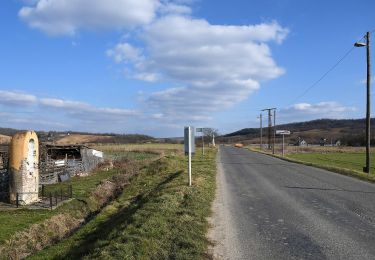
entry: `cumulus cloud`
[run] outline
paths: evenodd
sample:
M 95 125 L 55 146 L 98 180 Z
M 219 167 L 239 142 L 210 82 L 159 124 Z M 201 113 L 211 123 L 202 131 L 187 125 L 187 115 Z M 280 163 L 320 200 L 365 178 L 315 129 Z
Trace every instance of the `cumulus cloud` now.
M 46 98 L 40 97 L 30 94 L 11 91 L 0 91 L 0 104 L 4 109 L 9 108 L 7 112 L 0 112 L 0 118 L 4 125 L 8 127 L 14 127 L 23 129 L 27 128 L 40 129 L 72 129 L 89 131 L 95 129 L 102 129 L 102 131 L 108 131 L 108 129 L 121 129 L 128 125 L 129 120 L 142 118 L 142 114 L 136 110 L 110 107 L 99 107 L 85 102 L 69 100 L 58 98 Z
M 247 98 L 251 93 L 259 88 L 261 81 L 276 78 L 284 73 L 284 69 L 278 67 L 273 59 L 267 42 L 281 43 L 288 34 L 288 29 L 282 27 L 276 22 L 264 23 L 256 25 L 233 26 L 227 25 L 214 25 L 203 19 L 196 19 L 188 16 L 174 15 L 168 15 L 158 19 L 145 27 L 140 40 L 143 40 L 145 46 L 143 50 L 137 49 L 138 58 L 141 54 L 143 59 L 136 59 L 131 69 L 135 78 L 152 81 L 163 80 L 174 84 L 168 89 L 150 94 L 146 101 L 149 106 L 159 111 L 167 118 L 173 119 L 200 118 L 207 118 L 213 112 L 227 108 Z M 107 54 L 117 62 L 130 62 L 131 58 L 118 46 L 127 46 L 130 50 L 129 43 L 123 43 L 107 51 Z
M 334 101 L 329 101 L 325 102 L 320 102 L 315 104 L 305 103 L 301 103 L 295 104 L 287 108 L 280 110 L 279 117 L 281 120 L 286 121 L 294 120 L 295 121 L 303 121 L 312 119 L 327 118 L 339 119 L 342 118 L 347 118 L 351 113 L 356 111 L 356 107 L 348 107 Z
M 28 105 L 36 104 L 37 102 L 37 97 L 33 95 L 19 92 L 9 91 L 4 91 L 0 90 L 0 104 L 7 105 L 17 106 Z
M 119 43 L 112 49 L 106 51 L 108 52 L 106 52 L 108 56 L 109 57 L 113 58 L 116 63 L 127 62 L 139 62 L 143 59 L 142 56 L 140 48 L 136 48 L 131 45 L 127 43 Z
M 48 34 L 55 35 L 74 35 L 80 29 L 115 29 L 132 28 L 132 27 L 146 24 L 152 21 L 160 4 L 158 0 L 65 0 L 40 0 L 30 6 L 24 6 L 19 12 L 19 17 L 33 28 L 38 29 Z

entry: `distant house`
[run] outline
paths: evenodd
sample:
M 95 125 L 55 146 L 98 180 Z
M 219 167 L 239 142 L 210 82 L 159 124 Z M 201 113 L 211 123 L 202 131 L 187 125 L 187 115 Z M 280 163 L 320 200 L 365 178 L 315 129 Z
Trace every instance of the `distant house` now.
M 307 142 L 303 139 L 299 138 L 296 144 L 296 146 L 308 146 Z

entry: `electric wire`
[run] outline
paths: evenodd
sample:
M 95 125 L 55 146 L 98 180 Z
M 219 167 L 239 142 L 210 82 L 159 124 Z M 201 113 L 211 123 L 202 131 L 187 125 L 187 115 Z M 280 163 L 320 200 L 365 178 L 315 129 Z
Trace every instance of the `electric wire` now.
M 298 100 L 303 97 L 313 88 L 317 85 L 331 72 L 352 52 L 355 48 L 355 46 L 352 46 L 340 59 L 323 74 L 319 79 L 314 82 L 308 87 L 298 96 L 290 102 L 287 106 L 288 107 Z M 359 41 L 363 40 L 365 37 L 364 35 L 362 38 L 357 41 Z

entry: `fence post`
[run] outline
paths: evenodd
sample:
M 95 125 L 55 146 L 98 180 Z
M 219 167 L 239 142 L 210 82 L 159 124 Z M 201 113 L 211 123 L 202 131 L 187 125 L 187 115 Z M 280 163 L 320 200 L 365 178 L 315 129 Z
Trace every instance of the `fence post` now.
M 16 206 L 18 209 L 19 205 L 19 193 L 16 193 Z
M 50 205 L 51 211 L 53 209 L 53 205 L 52 202 L 53 204 L 52 199 L 52 194 L 50 191 L 49 195 L 50 199 Z

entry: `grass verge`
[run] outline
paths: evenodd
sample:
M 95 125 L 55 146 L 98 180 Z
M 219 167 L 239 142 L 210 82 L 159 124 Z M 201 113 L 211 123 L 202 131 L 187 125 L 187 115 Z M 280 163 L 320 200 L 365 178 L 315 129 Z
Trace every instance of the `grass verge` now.
M 73 200 L 61 206 L 54 211 L 46 210 L 29 210 L 25 209 L 12 211 L 4 211 L 0 212 L 0 259 L 17 259 L 25 257 L 42 249 L 47 246 L 55 243 L 69 235 L 77 229 L 85 222 L 90 219 L 104 206 L 121 192 L 122 188 L 129 183 L 130 179 L 139 172 L 137 170 L 149 161 L 134 160 L 133 156 L 124 156 L 113 163 L 113 169 L 107 170 L 98 170 L 86 177 L 74 177 L 71 182 L 73 189 Z M 58 189 L 62 186 L 67 185 L 66 182 L 48 186 L 48 190 Z
M 154 162 L 143 170 L 137 176 L 132 179 L 131 185 L 127 186 L 116 200 L 107 205 L 100 213 L 73 235 L 59 243 L 46 249 L 30 258 L 35 259 L 75 259 L 80 258 L 91 259 L 207 259 L 206 251 L 209 242 L 206 237 L 208 226 L 207 218 L 211 211 L 211 203 L 214 199 L 215 189 L 216 164 L 215 162 L 216 150 L 210 148 L 204 158 L 197 154 L 193 158 L 193 187 L 187 187 L 187 159 L 181 155 L 171 155 Z
M 249 148 L 249 150 L 265 154 L 287 161 L 292 162 L 323 169 L 345 175 L 357 178 L 363 180 L 371 182 L 375 182 L 375 174 L 373 173 L 367 174 L 362 172 L 361 169 L 362 165 L 361 162 L 363 159 L 364 155 L 359 153 L 330 153 L 326 154 L 316 153 L 290 154 L 283 156 L 278 155 L 269 153 L 264 151 L 260 151 L 259 149 Z M 372 172 L 374 172 L 375 168 L 371 168 Z

